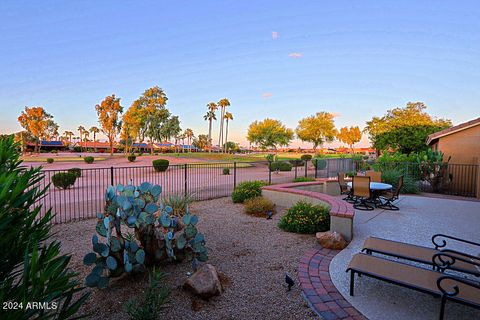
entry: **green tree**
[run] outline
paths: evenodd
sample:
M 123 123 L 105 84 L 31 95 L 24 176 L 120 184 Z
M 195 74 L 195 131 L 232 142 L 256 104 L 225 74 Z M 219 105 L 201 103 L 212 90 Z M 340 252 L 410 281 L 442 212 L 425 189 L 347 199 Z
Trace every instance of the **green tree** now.
M 96 143 L 96 136 L 100 131 L 100 129 L 98 127 L 94 126 L 92 126 L 89 130 L 93 135 L 94 148 L 94 152 L 97 152 Z
M 238 143 L 232 142 L 233 141 L 229 141 L 225 143 L 225 149 L 228 151 L 226 152 L 231 151 L 237 152 L 240 149 Z
M 333 119 L 334 115 L 330 113 L 326 112 L 319 112 L 314 115 L 304 118 L 300 120 L 296 129 L 296 133 L 299 139 L 305 142 L 309 142 L 313 143 L 314 151 L 318 146 L 322 146 L 326 142 L 332 142 L 335 138 L 337 132 L 336 131 Z
M 287 146 L 293 138 L 294 133 L 292 129 L 287 128 L 283 125 L 281 121 L 268 118 L 262 121 L 255 121 L 251 123 L 248 129 L 247 138 L 248 142 L 258 145 L 262 149 L 274 148 L 275 150 L 279 146 Z
M 427 107 L 423 102 L 410 102 L 403 108 L 395 108 L 387 111 L 387 114 L 381 117 L 373 117 L 367 124 L 363 132 L 368 133 L 374 147 L 378 150 L 386 150 L 391 149 L 405 153 L 418 152 L 427 148 L 425 141 L 428 135 L 451 126 L 451 121 L 444 119 L 434 119 L 425 111 Z
M 225 137 L 225 141 L 229 141 L 228 140 L 228 135 L 229 121 L 233 121 L 233 114 L 229 112 L 226 112 L 224 116 L 226 123 Z M 228 146 L 229 146 L 227 142 L 226 142 L 224 146 L 225 153 L 226 152 L 228 152 Z
M 215 102 L 211 102 L 207 104 L 207 108 L 208 110 L 206 114 L 204 115 L 204 119 L 205 121 L 209 121 L 209 125 L 208 138 L 209 144 L 208 146 L 210 147 L 209 152 L 211 152 L 212 140 L 212 121 L 215 120 L 216 122 L 216 111 L 218 108 L 217 104 Z
M 21 303 L 23 307 L 15 309 L 0 308 L 0 319 L 8 320 L 27 319 L 67 319 L 72 318 L 89 295 L 81 293 L 80 283 L 76 279 L 77 275 L 69 267 L 71 256 L 60 254 L 61 243 L 51 238 L 52 220 L 51 208 L 41 215 L 42 206 L 38 204 L 47 192 L 48 187 L 40 187 L 44 178 L 41 167 L 33 168 L 22 165 L 18 151 L 19 145 L 13 143 L 13 136 L 0 139 L 0 185 L 5 192 L 0 192 L 0 245 L 2 252 L 0 259 L 0 301 Z M 31 302 L 48 303 L 51 308 L 56 304 L 56 309 L 28 308 L 26 304 Z
M 197 138 L 193 140 L 193 145 L 200 150 L 203 150 L 209 146 L 209 139 L 207 135 L 201 134 L 197 136 Z
M 86 130 L 85 127 L 81 126 L 80 126 L 76 129 L 79 131 L 80 137 L 80 147 L 83 152 L 83 148 L 81 143 L 83 140 L 83 136 Z
M 222 98 L 217 104 L 220 108 L 221 112 L 220 121 L 220 125 L 219 144 L 218 142 L 219 147 L 222 147 L 224 143 L 224 136 L 223 132 L 224 128 L 225 112 L 227 107 L 231 105 L 229 100 L 226 98 Z
M 184 135 L 187 139 L 187 143 L 189 146 L 189 152 L 191 152 L 192 138 L 193 140 L 194 134 L 193 129 L 187 128 L 184 133 Z
M 120 117 L 121 113 L 123 112 L 123 108 L 120 104 L 120 98 L 116 98 L 114 94 L 110 95 L 112 96 L 107 96 L 100 104 L 95 107 L 99 118 L 99 122 L 103 132 L 107 137 L 109 142 L 110 148 L 110 155 L 113 156 L 113 145 L 117 134 L 120 132 L 122 123 Z
M 337 135 L 337 139 L 342 142 L 348 145 L 351 150 L 352 155 L 354 152 L 354 147 L 353 149 L 354 144 L 359 142 L 361 139 L 362 135 L 361 131 L 358 126 L 353 127 L 353 126 L 349 128 L 347 127 L 342 127 L 338 133 Z

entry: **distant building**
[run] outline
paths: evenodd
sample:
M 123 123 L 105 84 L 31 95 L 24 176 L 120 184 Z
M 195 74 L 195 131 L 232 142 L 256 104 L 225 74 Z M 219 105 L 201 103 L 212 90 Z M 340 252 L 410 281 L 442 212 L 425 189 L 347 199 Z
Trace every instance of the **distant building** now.
M 86 141 L 88 142 L 78 142 L 74 144 L 74 147 L 80 147 L 85 150 L 92 151 L 97 150 L 97 152 L 105 152 L 110 151 L 110 146 L 109 142 L 105 142 L 95 141 L 96 142 L 90 141 Z M 116 147 L 114 143 L 114 152 L 116 152 Z
M 426 144 L 436 151 L 440 151 L 444 153 L 444 160 L 450 158 L 450 164 L 448 167 L 448 173 L 451 177 L 451 180 L 455 182 L 453 187 L 465 189 L 480 198 L 480 117 L 467 122 L 439 131 L 428 136 Z
M 47 141 L 43 140 L 38 143 L 39 149 L 40 150 L 47 151 L 52 151 L 54 150 L 59 151 L 63 151 L 67 148 L 63 141 Z M 35 143 L 30 142 L 26 144 L 26 151 L 34 151 L 35 147 Z

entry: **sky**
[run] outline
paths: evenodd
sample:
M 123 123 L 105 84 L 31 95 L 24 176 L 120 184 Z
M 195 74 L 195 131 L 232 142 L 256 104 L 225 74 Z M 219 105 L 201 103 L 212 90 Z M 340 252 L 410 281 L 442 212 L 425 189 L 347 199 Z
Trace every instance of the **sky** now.
M 269 117 L 281 120 L 287 127 L 295 128 L 300 119 L 320 111 L 336 113 L 335 123 L 337 127 L 358 125 L 361 129 L 372 116 L 382 116 L 389 109 L 403 106 L 409 101 L 421 101 L 427 104 L 429 113 L 437 117 L 448 118 L 457 124 L 480 116 L 480 4 L 476 1 L 253 1 L 249 0 L 187 1 L 16 1 L 2 0 L 0 4 L 0 134 L 21 130 L 16 119 L 25 106 L 43 106 L 60 126 L 60 132 L 98 125 L 95 107 L 105 96 L 116 93 L 125 109 L 148 88 L 157 85 L 165 90 L 168 98 L 167 109 L 180 117 L 182 129 L 193 128 L 195 135 L 208 133 L 208 123 L 203 120 L 207 103 L 225 98 L 230 99 L 234 119 L 230 124 L 229 139 L 246 144 L 246 131 L 251 122 Z M 218 134 L 218 120 L 213 131 Z M 365 137 L 359 145 L 368 144 Z M 302 145 L 297 139 L 292 146 Z

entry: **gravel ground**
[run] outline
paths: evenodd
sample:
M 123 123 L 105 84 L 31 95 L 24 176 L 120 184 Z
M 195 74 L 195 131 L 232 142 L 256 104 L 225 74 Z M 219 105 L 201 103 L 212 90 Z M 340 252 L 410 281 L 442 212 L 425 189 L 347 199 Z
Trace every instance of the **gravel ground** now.
M 226 289 L 222 296 L 213 298 L 207 302 L 196 298 L 182 290 L 181 286 L 186 278 L 186 273 L 191 270 L 190 263 L 170 264 L 161 269 L 167 274 L 166 285 L 172 289 L 171 299 L 163 313 L 161 319 L 312 319 L 316 317 L 304 302 L 297 284 L 287 293 L 284 281 L 284 273 L 287 272 L 296 278 L 298 263 L 304 252 L 314 246 L 315 238 L 311 235 L 299 235 L 281 231 L 277 226 L 282 210 L 271 220 L 249 216 L 243 213 L 243 205 L 233 204 L 229 198 L 197 202 L 190 209 L 201 218 L 197 228 L 206 236 L 209 253 L 209 263 L 215 266 L 222 276 Z M 134 277 L 119 279 L 112 282 L 107 290 L 92 290 L 92 295 L 81 311 L 91 314 L 90 319 L 129 319 L 123 308 L 126 301 L 140 296 L 148 283 L 144 274 Z M 58 225 L 55 228 L 56 236 L 63 244 L 62 250 L 73 254 L 71 265 L 75 271 L 79 272 L 82 279 L 88 274 L 89 268 L 82 265 L 83 256 L 91 250 L 91 240 L 96 219 Z

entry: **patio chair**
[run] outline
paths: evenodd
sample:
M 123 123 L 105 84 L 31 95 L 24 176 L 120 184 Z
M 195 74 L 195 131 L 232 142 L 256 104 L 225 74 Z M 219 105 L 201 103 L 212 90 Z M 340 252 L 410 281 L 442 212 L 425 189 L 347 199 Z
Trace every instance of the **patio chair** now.
M 371 178 L 371 182 L 382 182 L 381 175 L 382 177 L 382 173 L 380 172 L 369 170 L 365 172 L 365 176 L 369 177 Z
M 353 256 L 347 268 L 346 272 L 350 272 L 350 296 L 354 296 L 354 277 L 356 272 L 359 276 L 363 275 L 422 292 L 441 298 L 439 319 L 442 320 L 444 316 L 445 306 L 447 300 L 453 301 L 480 309 L 480 284 L 471 280 L 443 274 L 443 273 L 422 268 L 362 253 L 358 253 Z M 444 253 L 435 254 L 434 260 L 444 261 L 458 258 L 454 258 Z M 464 262 L 470 262 L 465 259 Z
M 343 172 L 338 172 L 337 175 L 338 182 L 340 189 L 340 194 L 342 195 L 346 195 L 348 196 L 342 199 L 343 200 L 344 200 L 351 203 L 354 203 L 355 201 L 352 195 L 352 190 L 348 188 L 347 184 L 345 180 L 345 173 Z
M 437 234 L 432 237 L 432 241 L 434 248 L 422 246 L 374 237 L 370 237 L 366 239 L 363 245 L 362 252 L 369 254 L 375 253 L 424 264 L 431 266 L 434 268 L 436 267 L 433 261 L 433 257 L 437 254 L 443 252 L 453 256 L 471 260 L 470 261 L 480 263 L 480 257 L 473 256 L 468 254 L 450 249 L 446 249 L 447 243 L 444 239 L 448 239 L 467 244 L 480 248 L 480 243 L 477 243 L 463 239 L 441 234 Z M 470 263 L 465 263 L 460 260 L 456 260 L 455 263 L 450 263 L 448 269 L 469 274 L 480 277 L 480 269 Z M 445 271 L 446 268 L 440 268 L 439 271 Z M 440 239 L 442 243 L 436 243 Z
M 393 202 L 399 199 L 399 195 L 400 191 L 403 186 L 403 175 L 399 177 L 397 184 L 395 188 L 389 191 L 382 193 L 381 198 L 384 202 L 376 206 L 379 208 L 386 209 L 384 210 L 389 210 L 398 211 L 399 209 L 400 208 L 393 204 Z
M 353 207 L 356 209 L 369 211 L 374 210 L 374 207 L 368 204 L 367 201 L 371 198 L 370 181 L 370 177 L 362 176 L 354 176 L 352 183 L 352 194 L 355 200 Z

